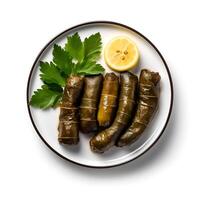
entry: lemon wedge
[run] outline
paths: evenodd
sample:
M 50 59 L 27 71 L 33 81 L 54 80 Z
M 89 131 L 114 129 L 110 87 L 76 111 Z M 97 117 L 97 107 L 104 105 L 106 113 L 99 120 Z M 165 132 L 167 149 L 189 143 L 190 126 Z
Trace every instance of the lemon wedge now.
M 139 52 L 137 47 L 134 41 L 132 41 L 129 37 L 125 36 L 119 36 L 114 38 L 110 41 L 108 43 L 105 47 L 104 52 L 104 58 L 107 65 L 112 69 L 116 71 L 126 71 L 133 68 L 137 67 L 137 65 L 139 61 Z

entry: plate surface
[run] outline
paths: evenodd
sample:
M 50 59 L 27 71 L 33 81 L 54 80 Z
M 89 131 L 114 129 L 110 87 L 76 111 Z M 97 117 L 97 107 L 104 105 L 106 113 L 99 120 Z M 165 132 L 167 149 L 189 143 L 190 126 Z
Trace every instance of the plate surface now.
M 146 68 L 158 72 L 161 76 L 161 91 L 158 110 L 155 114 L 153 119 L 143 134 L 135 143 L 130 146 L 121 148 L 114 147 L 110 150 L 101 155 L 91 152 L 89 145 L 89 139 L 92 135 L 85 135 L 80 132 L 80 143 L 76 146 L 70 146 L 60 145 L 57 140 L 57 127 L 58 123 L 59 109 L 51 109 L 43 111 L 43 110 L 33 108 L 28 105 L 28 109 L 31 120 L 36 131 L 45 144 L 58 155 L 65 159 L 80 165 L 91 167 L 98 167 L 100 168 L 117 166 L 128 162 L 138 157 L 148 150 L 160 137 L 166 127 L 171 113 L 173 100 L 173 87 L 170 72 L 164 59 L 158 50 L 147 38 L 137 31 L 125 25 L 113 22 L 102 21 L 90 22 L 75 26 L 63 32 L 50 41 L 39 54 L 34 63 L 30 73 L 27 88 L 27 103 L 28 103 L 34 90 L 35 90 L 41 86 L 41 82 L 39 76 L 39 60 L 48 61 L 52 59 L 52 48 L 55 43 L 63 46 L 66 41 L 66 36 L 70 35 L 76 32 L 78 32 L 82 39 L 97 32 L 101 33 L 103 44 L 104 45 L 115 36 L 126 35 L 135 41 L 140 51 L 141 57 L 139 68 L 133 72 L 138 75 L 142 68 Z M 106 69 L 107 73 L 109 71 L 102 57 L 100 62 Z

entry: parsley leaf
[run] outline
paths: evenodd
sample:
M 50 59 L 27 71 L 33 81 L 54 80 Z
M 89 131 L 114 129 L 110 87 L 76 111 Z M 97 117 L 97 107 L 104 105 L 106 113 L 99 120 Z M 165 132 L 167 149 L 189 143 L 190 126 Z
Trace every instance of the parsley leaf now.
M 60 92 L 53 91 L 48 88 L 48 86 L 44 85 L 43 85 L 41 89 L 37 89 L 37 91 L 34 91 L 34 93 L 31 98 L 30 103 L 32 106 L 44 109 L 46 109 L 50 107 L 54 107 L 58 102 L 61 98 L 62 97 L 62 93 Z
M 47 83 L 45 81 L 43 87 L 46 87 L 51 90 L 54 91 L 62 93 L 63 92 L 63 88 L 57 84 L 53 83 Z
M 68 53 L 69 51 L 70 56 L 74 58 L 76 61 L 81 62 L 83 61 L 84 57 L 84 46 L 82 42 L 78 33 L 73 34 L 75 35 L 69 36 L 67 37 L 67 41 L 68 41 L 66 45 L 65 44 L 65 49 Z
M 76 70 L 77 74 L 84 75 L 92 75 L 99 74 L 103 73 L 105 69 L 99 64 L 98 64 L 94 61 L 89 61 L 87 62 L 82 64 L 78 66 Z
M 41 88 L 35 91 L 31 98 L 30 103 L 32 106 L 44 109 L 51 107 L 55 107 L 61 100 L 63 92 L 63 87 L 65 87 L 66 83 L 65 79 L 71 74 L 88 75 L 92 75 L 99 74 L 104 72 L 104 68 L 99 64 L 97 64 L 97 59 L 100 57 L 102 45 L 100 33 L 94 34 L 87 38 L 82 42 L 78 33 L 74 33 L 76 34 L 67 37 L 67 42 L 64 48 L 56 44 L 54 45 L 52 55 L 53 53 L 53 61 L 49 63 L 40 61 L 40 73 L 41 71 L 40 77 L 44 84 Z
M 85 58 L 88 60 L 95 60 L 99 58 L 101 53 L 102 44 L 101 40 L 101 36 L 99 32 L 95 34 L 94 34 L 87 38 L 86 37 L 84 41 L 85 53 Z
M 51 61 L 50 65 L 48 62 L 42 62 L 41 60 L 40 65 L 40 70 L 42 73 L 41 75 L 40 73 L 41 80 L 47 83 L 54 83 L 59 85 L 63 87 L 64 87 L 66 82 L 65 81 L 65 80 L 61 75 L 58 69 L 57 67 L 56 69 L 55 63 L 54 65 Z
M 74 66 L 74 62 L 73 64 L 72 59 L 69 54 L 69 53 L 64 50 L 66 49 L 64 49 L 60 46 L 56 44 L 55 44 L 53 48 L 53 61 L 56 65 L 64 74 L 66 76 L 70 75 L 72 73 Z

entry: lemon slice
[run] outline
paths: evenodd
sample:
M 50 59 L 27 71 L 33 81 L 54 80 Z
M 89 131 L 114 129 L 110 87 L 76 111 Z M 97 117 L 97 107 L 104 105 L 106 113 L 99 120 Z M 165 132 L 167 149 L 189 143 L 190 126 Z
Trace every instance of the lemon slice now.
M 110 68 L 117 71 L 125 71 L 136 67 L 139 61 L 139 52 L 137 47 L 135 43 L 129 38 L 125 36 L 114 37 L 111 41 L 109 41 L 104 50 L 104 55 L 105 61 Z

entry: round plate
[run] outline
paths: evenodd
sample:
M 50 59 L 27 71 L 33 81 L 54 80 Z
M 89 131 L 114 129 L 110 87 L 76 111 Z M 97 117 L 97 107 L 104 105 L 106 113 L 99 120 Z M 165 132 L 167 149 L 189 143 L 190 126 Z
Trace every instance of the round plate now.
M 125 25 L 113 22 L 103 21 L 97 21 L 95 22 L 89 22 L 75 26 L 61 33 L 50 41 L 42 50 L 39 54 L 34 63 L 29 76 L 27 88 L 27 102 L 29 114 L 33 125 L 36 131 L 44 143 L 54 152 L 61 157 L 74 163 L 85 166 L 101 168 L 117 166 L 128 162 L 137 158 L 149 149 L 160 137 L 166 127 L 171 113 L 173 100 L 173 89 L 171 77 L 168 67 L 162 55 L 151 41 L 137 31 Z M 121 35 L 126 35 L 135 41 L 139 49 L 141 55 L 140 66 L 134 73 L 138 74 L 143 67 L 159 73 L 161 76 L 161 91 L 158 110 L 155 114 L 153 119 L 140 138 L 135 143 L 130 146 L 120 148 L 114 147 L 103 154 L 98 154 L 91 152 L 89 145 L 89 138 L 92 135 L 85 135 L 80 132 L 80 143 L 76 146 L 59 145 L 57 138 L 57 132 L 59 109 L 40 110 L 29 106 L 28 103 L 34 90 L 35 90 L 41 86 L 41 82 L 39 76 L 39 60 L 47 61 L 52 59 L 52 46 L 56 43 L 60 45 L 64 45 L 67 36 L 78 32 L 82 39 L 97 32 L 101 33 L 103 45 L 104 45 L 113 37 Z M 105 65 L 103 58 L 99 61 L 106 69 L 106 71 L 110 71 Z

